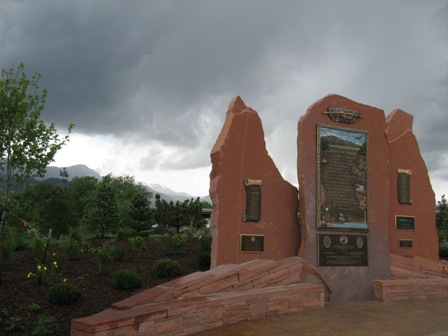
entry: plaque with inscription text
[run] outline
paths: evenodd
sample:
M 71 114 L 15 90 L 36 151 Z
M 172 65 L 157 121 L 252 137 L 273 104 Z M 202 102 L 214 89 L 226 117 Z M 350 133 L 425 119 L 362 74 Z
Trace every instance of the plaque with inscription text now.
M 403 230 L 414 231 L 415 229 L 415 217 L 409 216 L 396 216 L 395 223 L 396 229 L 399 230 Z
M 317 125 L 317 230 L 362 230 L 367 231 L 369 227 L 368 220 L 368 136 L 367 132 L 343 128 Z
M 248 235 L 242 234 L 240 240 L 240 251 L 243 252 L 247 252 L 260 253 L 264 251 L 264 236 L 262 235 Z
M 409 170 L 402 169 L 398 169 L 397 185 L 398 201 L 401 204 L 412 204 L 410 188 L 411 171 Z
M 412 248 L 413 246 L 413 241 L 411 240 L 400 240 L 399 243 L 399 247 L 402 248 Z
M 363 235 L 353 235 L 331 234 L 318 234 L 318 266 L 368 266 L 368 251 L 367 236 Z
M 244 184 L 246 192 L 246 212 L 242 219 L 246 222 L 249 221 L 257 222 L 260 221 L 261 213 L 261 189 L 262 181 L 260 180 L 248 179 L 248 178 L 244 180 Z

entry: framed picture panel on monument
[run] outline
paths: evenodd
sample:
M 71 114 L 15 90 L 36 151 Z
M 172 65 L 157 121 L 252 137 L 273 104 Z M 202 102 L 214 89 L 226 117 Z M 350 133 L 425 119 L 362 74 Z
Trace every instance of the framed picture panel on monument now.
M 317 230 L 369 231 L 368 189 L 368 133 L 364 131 L 318 124 L 317 129 Z

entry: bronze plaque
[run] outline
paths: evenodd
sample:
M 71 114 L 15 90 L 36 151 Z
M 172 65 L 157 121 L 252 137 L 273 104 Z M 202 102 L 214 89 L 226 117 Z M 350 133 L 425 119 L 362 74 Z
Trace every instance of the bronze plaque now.
M 368 136 L 367 132 L 317 125 L 317 230 L 368 230 L 368 157 L 367 153 L 368 147 L 367 140 Z
M 400 240 L 399 243 L 399 247 L 402 248 L 412 248 L 413 246 L 413 241 L 411 240 Z
M 395 223 L 396 229 L 401 230 L 405 230 L 414 231 L 415 229 L 415 217 L 409 216 L 396 216 L 395 219 Z
M 261 188 L 262 182 L 261 180 L 245 179 L 244 183 L 246 192 L 246 212 L 243 217 L 243 221 L 251 221 L 256 222 L 260 221 L 261 213 Z
M 368 252 L 367 235 L 352 235 L 330 234 L 318 234 L 318 266 L 368 266 Z
M 411 172 L 410 170 L 398 169 L 397 186 L 398 198 L 398 202 L 401 204 L 412 204 L 412 202 L 410 194 L 410 184 Z
M 264 236 L 262 235 L 248 235 L 242 234 L 240 240 L 240 252 L 256 252 L 260 253 L 264 251 Z

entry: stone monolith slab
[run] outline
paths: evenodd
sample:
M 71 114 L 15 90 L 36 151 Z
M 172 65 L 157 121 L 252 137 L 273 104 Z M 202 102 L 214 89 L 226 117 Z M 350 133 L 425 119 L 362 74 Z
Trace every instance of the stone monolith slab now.
M 262 124 L 257 112 L 246 106 L 240 97 L 235 97 L 230 104 L 222 130 L 211 152 L 212 170 L 210 174 L 210 194 L 213 204 L 211 219 L 212 241 L 212 251 L 211 268 L 224 264 L 241 263 L 255 259 L 271 259 L 278 260 L 291 256 L 295 256 L 299 247 L 299 233 L 297 221 L 298 199 L 298 190 L 283 179 L 266 149 Z M 255 181 L 255 199 L 248 200 L 245 184 L 246 180 Z M 254 246 L 245 245 L 243 250 L 241 244 L 242 235 L 250 240 L 252 236 L 257 239 Z M 244 217 L 247 213 L 248 202 L 254 202 L 249 205 L 259 218 L 248 216 Z M 264 244 L 261 248 L 258 240 L 262 240 Z M 261 202 L 257 206 L 257 200 Z
M 417 140 L 412 130 L 413 116 L 397 108 L 388 117 L 386 121 L 386 134 L 389 147 L 389 171 L 391 182 L 389 226 L 390 252 L 396 255 L 425 257 L 438 260 L 438 241 L 435 223 L 435 195 L 431 185 L 426 165 L 421 155 Z M 399 199 L 399 188 L 407 189 L 402 192 L 408 195 L 408 200 Z M 400 185 L 399 178 L 399 171 L 409 180 Z
M 388 159 L 389 153 L 384 133 L 385 125 L 385 116 L 382 110 L 358 103 L 338 95 L 329 95 L 314 103 L 300 119 L 298 125 L 298 170 L 301 223 L 302 229 L 299 256 L 304 258 L 304 272 L 302 276 L 303 282 L 324 283 L 327 287 L 327 300 L 337 302 L 373 299 L 372 280 L 389 279 L 389 206 L 390 188 Z M 367 134 L 367 152 L 364 157 L 367 162 L 366 174 L 367 172 L 366 185 L 353 184 L 352 186 L 360 196 L 368 195 L 367 204 L 362 204 L 366 211 L 368 229 L 355 230 L 343 228 L 345 224 L 350 224 L 342 212 L 335 215 L 330 214 L 332 203 L 321 211 L 328 211 L 328 224 L 320 217 L 318 230 L 318 192 L 321 200 L 324 196 L 322 190 L 317 191 L 317 169 L 327 163 L 327 157 L 317 157 L 317 124 L 325 127 L 341 129 L 350 132 L 362 132 L 360 138 Z M 318 265 L 318 253 L 328 253 L 325 249 L 340 248 L 340 252 L 353 237 L 356 241 L 356 245 L 349 247 L 354 251 L 359 251 L 365 255 L 367 265 L 359 266 L 341 266 L 337 264 L 344 261 L 344 257 L 338 258 L 333 266 L 330 255 L 328 264 Z M 347 189 L 344 179 L 335 174 L 334 179 L 341 182 L 341 189 Z M 343 111 L 334 120 L 330 119 L 331 111 Z M 353 123 L 348 123 L 352 113 L 358 114 Z M 334 149 L 349 147 L 344 141 L 341 146 L 335 145 Z M 356 253 L 351 253 L 348 257 L 349 262 L 356 258 Z M 320 150 L 329 150 L 320 143 Z M 320 244 L 317 238 L 326 237 Z M 337 237 L 338 243 L 333 242 L 333 236 Z M 336 200 L 343 205 L 343 199 Z M 332 160 L 331 152 L 328 159 Z M 334 188 L 336 182 L 332 183 Z

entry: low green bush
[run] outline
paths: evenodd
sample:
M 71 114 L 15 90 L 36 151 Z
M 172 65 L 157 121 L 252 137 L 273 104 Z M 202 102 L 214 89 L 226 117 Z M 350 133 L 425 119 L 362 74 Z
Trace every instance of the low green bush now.
M 164 258 L 160 259 L 153 265 L 152 270 L 152 274 L 157 278 L 165 278 L 179 276 L 181 273 L 181 267 L 180 263 L 176 260 L 175 260 L 168 258 Z
M 32 336 L 39 336 L 50 335 L 54 333 L 52 329 L 47 328 L 47 325 L 54 323 L 56 319 L 50 316 L 43 316 L 41 317 L 40 317 L 37 323 L 37 325 L 33 331 Z
M 211 253 L 208 251 L 200 251 L 197 256 L 197 260 L 199 267 L 207 269 L 209 269 L 211 264 Z
M 140 236 L 136 236 L 138 237 L 129 238 L 130 241 L 133 246 L 134 249 L 140 252 L 145 250 L 146 248 L 146 242 L 144 238 Z
M 70 305 L 75 303 L 79 301 L 81 297 L 81 292 L 79 288 L 66 282 L 64 282 L 54 285 L 50 288 L 48 293 L 49 301 L 54 304 L 63 305 Z
M 116 289 L 127 290 L 131 290 L 139 288 L 141 288 L 143 284 L 142 285 L 142 280 L 140 276 L 137 272 L 129 270 L 124 269 L 120 269 L 120 270 L 115 271 L 112 276 L 113 278 L 113 282 L 114 286 Z
M 79 244 L 78 241 L 71 237 L 66 235 L 64 235 L 59 238 L 58 244 L 60 249 L 66 254 L 70 257 L 74 257 L 78 255 L 79 254 L 81 249 Z
M 117 234 L 117 239 L 127 239 L 125 238 L 135 237 L 137 234 L 136 230 L 135 230 L 130 227 L 126 226 L 118 229 Z
M 439 249 L 439 256 L 442 258 L 448 258 L 448 246 L 440 246 Z
M 168 251 L 176 253 L 181 249 L 187 244 L 187 238 L 184 234 L 176 233 L 170 236 L 164 241 L 165 247 Z
M 210 229 L 204 229 L 200 236 L 199 237 L 201 245 L 201 250 L 204 251 L 211 251 L 212 238 Z
M 103 244 L 98 250 L 98 254 L 99 262 L 102 264 L 109 262 L 113 262 L 122 261 L 125 259 L 126 251 L 122 248 L 116 245 L 116 243 L 112 241 Z

